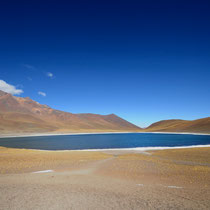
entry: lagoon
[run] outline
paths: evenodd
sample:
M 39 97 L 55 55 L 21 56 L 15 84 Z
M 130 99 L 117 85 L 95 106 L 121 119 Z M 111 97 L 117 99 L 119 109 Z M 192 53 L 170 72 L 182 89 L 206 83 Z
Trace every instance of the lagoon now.
M 6 138 L 0 138 L 0 146 L 12 148 L 36 149 L 43 150 L 79 150 L 102 149 L 127 149 L 136 148 L 161 147 L 161 148 L 168 147 L 182 147 L 202 145 L 210 145 L 210 135 L 204 135 L 182 134 L 173 134 L 151 133 L 108 133 L 104 134 L 87 134 L 65 135 L 43 136 L 14 137 Z

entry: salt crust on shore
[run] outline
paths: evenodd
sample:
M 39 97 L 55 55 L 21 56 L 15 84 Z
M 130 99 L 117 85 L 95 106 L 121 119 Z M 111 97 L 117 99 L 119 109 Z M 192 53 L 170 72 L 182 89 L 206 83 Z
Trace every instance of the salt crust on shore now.
M 68 135 L 83 135 L 106 134 L 127 134 L 131 133 L 148 134 L 176 134 L 193 135 L 210 135 L 209 133 L 193 133 L 183 132 L 185 133 L 179 132 L 100 132 L 96 133 L 53 133 L 55 134 L 45 133 L 30 134 L 16 135 L 1 135 L 0 133 L 0 138 L 6 138 L 23 137 L 28 137 L 45 136 L 51 136 Z

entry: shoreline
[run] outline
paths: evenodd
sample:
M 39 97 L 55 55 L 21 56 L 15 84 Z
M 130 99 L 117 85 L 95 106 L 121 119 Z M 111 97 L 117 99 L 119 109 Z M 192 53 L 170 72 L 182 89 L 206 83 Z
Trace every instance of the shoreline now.
M 30 137 L 37 137 L 48 136 L 52 136 L 73 135 L 89 135 L 106 134 L 128 134 L 132 133 L 137 134 L 169 134 L 173 134 L 182 135 L 180 134 L 187 135 L 210 135 L 210 133 L 200 133 L 180 132 L 94 132 L 92 133 L 44 133 L 30 134 L 26 134 L 16 135 L 18 134 L 12 135 L 1 135 L 0 133 L 0 139 L 3 138 L 7 138 Z
M 174 150 L 185 149 L 202 148 L 209 148 L 210 146 L 210 144 L 206 144 L 208 145 L 198 145 L 180 146 L 170 146 L 172 147 L 165 146 L 143 147 L 124 148 L 114 148 L 96 149 L 82 149 L 70 150 L 72 149 L 66 150 L 48 150 L 36 149 L 20 148 L 8 147 L 0 146 L 0 150 L 2 148 L 20 150 L 34 151 L 49 152 L 109 152 L 114 151 L 118 152 L 122 151 L 129 152 L 141 152 L 150 151 L 167 150 Z
M 140 133 L 145 133 L 160 134 L 176 134 L 191 135 L 210 135 L 210 133 L 198 133 L 184 132 L 137 132 Z
M 93 133 L 43 133 L 31 134 L 15 135 L 1 135 L 0 133 L 0 138 L 9 138 L 24 137 L 35 137 L 54 136 L 58 136 L 73 135 L 90 135 L 94 134 L 92 135 L 103 134 L 120 134 L 135 133 L 140 133 L 138 132 L 95 132 Z
M 162 150 L 179 149 L 184 149 L 201 148 L 206 148 L 210 147 L 210 144 L 206 145 L 196 145 L 182 146 L 166 147 L 158 147 L 160 146 L 154 147 L 144 147 L 128 148 L 121 148 L 105 149 L 92 149 L 76 150 L 64 150 L 67 151 L 91 151 L 89 152 L 93 151 L 100 152 L 100 151 L 104 152 L 109 151 L 149 151 Z M 56 150 L 59 151 L 63 151 L 61 150 Z M 44 151 L 48 151 L 50 150 L 46 150 Z

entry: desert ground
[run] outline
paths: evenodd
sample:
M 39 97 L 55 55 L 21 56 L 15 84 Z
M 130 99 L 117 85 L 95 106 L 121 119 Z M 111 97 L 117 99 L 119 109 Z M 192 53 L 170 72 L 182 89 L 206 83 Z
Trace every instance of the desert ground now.
M 164 150 L 140 152 L 138 151 L 105 151 L 101 152 L 75 151 L 42 151 L 19 149 L 6 148 L 0 147 L 0 210 L 13 209 L 101 209 L 205 209 L 209 209 L 210 203 L 210 148 L 198 148 L 184 149 Z

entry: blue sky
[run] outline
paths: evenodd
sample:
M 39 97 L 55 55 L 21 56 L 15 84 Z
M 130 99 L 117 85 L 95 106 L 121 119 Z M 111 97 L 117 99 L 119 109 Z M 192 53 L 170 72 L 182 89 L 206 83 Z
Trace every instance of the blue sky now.
M 41 103 L 46 104 L 56 109 L 77 113 L 90 113 L 107 114 L 114 113 L 142 127 L 159 120 L 172 118 L 193 119 L 210 116 L 210 25 L 210 3 L 206 1 L 97 1 L 45 1 L 6 1 L 0 3 L 0 79 L 24 92 L 18 95 L 24 97 L 28 96 Z

